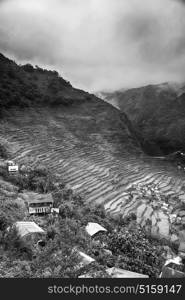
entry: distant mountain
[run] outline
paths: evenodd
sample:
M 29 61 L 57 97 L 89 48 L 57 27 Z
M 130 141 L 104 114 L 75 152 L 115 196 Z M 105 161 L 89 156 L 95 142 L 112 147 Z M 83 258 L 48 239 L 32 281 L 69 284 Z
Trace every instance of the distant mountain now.
M 185 84 L 169 83 L 165 83 L 157 85 L 150 85 L 138 88 L 135 88 L 124 91 L 123 90 L 110 93 L 99 93 L 100 97 L 109 103 L 118 108 L 125 113 L 131 122 L 144 149 L 149 154 L 155 155 L 168 154 L 179 150 L 181 151 L 185 151 Z

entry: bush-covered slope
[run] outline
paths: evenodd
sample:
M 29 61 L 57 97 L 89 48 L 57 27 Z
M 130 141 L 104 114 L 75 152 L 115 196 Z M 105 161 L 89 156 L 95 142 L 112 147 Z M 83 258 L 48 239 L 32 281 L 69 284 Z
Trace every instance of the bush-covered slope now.
M 73 88 L 69 82 L 65 80 L 55 71 L 49 71 L 41 68 L 37 66 L 35 67 L 29 64 L 23 65 L 21 66 L 10 60 L 1 54 L 0 55 L 0 109 L 6 109 L 13 106 L 26 107 L 33 105 L 58 105 L 56 104 L 70 105 L 73 100 L 85 100 L 90 98 L 90 94 L 80 90 Z
M 86 203 L 80 194 L 75 193 L 64 185 L 61 179 L 53 177 L 45 166 L 38 166 L 26 165 L 19 175 L 14 177 L 7 176 L 6 181 L 0 181 L 1 192 L 5 196 L 0 201 L 0 277 L 26 277 L 30 278 L 37 277 L 68 277 L 73 278 L 85 273 L 89 273 L 96 277 L 110 277 L 104 270 L 114 266 L 149 275 L 151 277 L 157 277 L 160 273 L 164 258 L 161 253 L 165 254 L 165 249 L 160 242 L 152 239 L 137 225 L 134 215 L 122 221 L 121 219 L 115 220 L 105 213 L 103 206 L 92 206 Z M 59 216 L 55 217 L 51 215 L 39 216 L 29 216 L 27 210 L 26 201 L 25 201 L 28 190 L 34 190 L 35 192 L 52 192 L 54 202 L 54 206 L 59 208 Z M 18 235 L 15 230 L 6 230 L 15 222 L 20 220 L 29 221 L 33 221 L 40 225 L 46 232 L 46 243 L 45 247 L 33 247 L 33 244 L 21 239 Z M 89 222 L 97 222 L 107 229 L 107 233 L 100 233 L 91 238 L 86 232 L 85 227 Z M 74 250 L 75 248 L 91 256 L 95 261 L 91 265 L 78 269 L 77 265 L 80 261 Z M 47 191 L 39 188 L 47 183 Z M 9 182 L 14 180 L 15 186 Z M 48 185 L 48 176 L 50 179 L 50 185 Z M 12 198 L 10 198 L 10 189 Z M 23 182 L 26 183 L 23 187 Z

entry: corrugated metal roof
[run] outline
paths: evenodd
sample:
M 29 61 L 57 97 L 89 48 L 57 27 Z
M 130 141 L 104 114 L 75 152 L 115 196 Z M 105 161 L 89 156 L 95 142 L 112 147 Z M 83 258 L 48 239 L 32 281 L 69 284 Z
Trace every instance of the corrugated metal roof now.
M 14 161 L 8 160 L 10 161 L 6 161 L 7 165 L 11 166 L 15 165 Z
M 162 272 L 160 276 L 160 278 L 183 278 L 185 277 L 185 273 L 181 272 L 182 271 L 175 270 L 171 268 L 167 267 L 165 267 Z
M 110 268 L 106 269 L 106 271 L 108 274 L 114 278 L 149 278 L 149 276 L 147 275 L 142 274 L 133 272 L 126 270 L 113 267 L 114 268 Z
M 81 264 L 84 266 L 89 264 L 95 261 L 95 259 L 91 257 L 80 251 L 78 251 L 79 257 L 81 260 Z
M 163 265 L 166 266 L 172 263 L 179 265 L 182 264 L 182 258 L 181 260 L 180 256 L 176 256 L 176 257 L 166 260 L 165 264 Z
M 41 228 L 34 222 L 26 222 L 22 221 L 20 222 L 16 222 L 14 225 L 20 236 L 23 237 L 29 234 L 38 233 L 45 233 L 45 231 Z
M 77 256 L 80 262 L 80 263 L 77 264 L 76 268 L 78 269 L 83 267 L 95 261 L 95 259 L 89 256 L 83 252 L 78 250 L 77 247 L 75 247 L 72 249 L 72 253 L 76 253 Z
M 78 276 L 78 278 L 93 278 L 91 274 L 83 274 L 85 275 Z
M 79 278 L 102 278 L 102 273 L 101 275 L 102 271 L 95 271 L 91 273 L 90 272 L 85 274 L 80 275 L 80 276 L 77 277 Z
M 91 236 L 92 236 L 101 231 L 102 231 L 106 232 L 107 230 L 103 227 L 97 223 L 89 222 L 86 227 L 85 230 L 86 228 L 87 233 Z
M 40 194 L 32 192 L 26 192 L 23 196 L 26 201 L 30 204 L 31 203 L 37 203 L 52 202 L 53 204 L 53 198 L 51 193 L 45 194 Z

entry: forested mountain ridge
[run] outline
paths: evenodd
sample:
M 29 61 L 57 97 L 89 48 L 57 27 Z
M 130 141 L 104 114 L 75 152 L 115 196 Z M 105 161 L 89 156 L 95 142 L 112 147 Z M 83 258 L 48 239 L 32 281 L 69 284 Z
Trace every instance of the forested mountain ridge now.
M 44 105 L 50 104 L 54 105 L 61 104 L 68 105 L 73 100 L 83 100 L 91 96 L 86 92 L 73 88 L 69 82 L 65 80 L 55 71 L 49 71 L 41 68 L 37 66 L 35 67 L 29 64 L 23 65 L 18 65 L 11 60 L 0 54 L 0 109 L 9 108 L 13 106 L 26 107 L 33 105 Z

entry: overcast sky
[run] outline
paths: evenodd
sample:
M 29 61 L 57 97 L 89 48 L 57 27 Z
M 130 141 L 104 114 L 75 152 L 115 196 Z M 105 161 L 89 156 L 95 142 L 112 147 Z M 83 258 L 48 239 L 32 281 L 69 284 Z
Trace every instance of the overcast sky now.
M 28 62 L 56 70 L 75 86 L 90 91 L 134 87 L 151 83 L 158 83 L 168 81 L 185 81 L 185 6 L 181 0 L 56 0 L 0 0 L 0 51 L 20 63 Z

